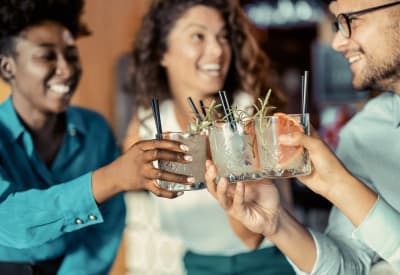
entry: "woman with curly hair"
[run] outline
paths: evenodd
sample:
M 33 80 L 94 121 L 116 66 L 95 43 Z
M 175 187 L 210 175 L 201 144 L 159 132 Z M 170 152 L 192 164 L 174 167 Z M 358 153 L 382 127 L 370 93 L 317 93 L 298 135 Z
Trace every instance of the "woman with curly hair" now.
M 121 192 L 136 190 L 149 190 L 160 196 L 173 198 L 179 194 L 160 189 L 152 182 L 160 172 L 152 166 L 152 161 L 161 158 L 184 162 L 186 147 L 171 141 L 142 141 L 135 144 L 125 154 L 118 158 L 119 150 L 110 128 L 103 117 L 96 113 L 82 108 L 70 106 L 70 101 L 81 76 L 81 66 L 75 39 L 88 33 L 86 26 L 79 21 L 84 5 L 83 0 L 12 0 L 0 2 L 0 75 L 11 87 L 11 95 L 0 106 L 0 273 L 9 275 L 32 274 L 108 274 L 120 241 L 125 222 L 125 208 Z M 185 183 L 191 181 L 186 176 L 164 173 L 164 179 Z
M 232 104 L 244 108 L 252 105 L 256 98 L 266 93 L 272 87 L 268 77 L 268 61 L 250 33 L 249 26 L 245 16 L 237 1 L 217 0 L 158 0 L 152 2 L 150 9 L 145 16 L 133 50 L 132 90 L 135 94 L 135 113 L 131 121 L 124 144 L 125 149 L 138 139 L 155 137 L 155 129 L 149 106 L 150 99 L 156 96 L 161 102 L 160 112 L 164 131 L 187 131 L 193 114 L 186 98 L 191 97 L 196 104 L 202 99 L 207 106 L 215 97 L 218 90 L 227 90 Z M 227 217 L 207 190 L 187 192 L 174 201 L 167 202 L 145 194 L 125 194 L 128 209 L 127 246 L 127 266 L 135 274 L 178 274 L 184 272 L 180 262 L 184 258 L 184 267 L 188 275 L 205 274 L 293 274 L 291 267 L 282 254 L 268 240 L 264 240 L 251 234 L 234 220 Z M 270 103 L 277 107 L 282 107 L 285 98 L 274 88 Z M 279 186 L 284 191 L 283 200 L 290 201 L 287 183 Z M 158 254 L 162 253 L 166 257 L 161 257 L 151 254 L 151 248 Z M 156 218 L 159 212 L 161 227 Z M 139 255 L 147 255 L 146 259 Z M 157 236 L 159 227 L 161 232 Z

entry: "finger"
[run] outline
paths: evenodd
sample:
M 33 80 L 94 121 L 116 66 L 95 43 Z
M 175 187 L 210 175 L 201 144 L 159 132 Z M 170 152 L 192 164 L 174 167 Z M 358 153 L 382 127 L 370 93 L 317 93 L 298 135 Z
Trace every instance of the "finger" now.
M 188 146 L 184 144 L 177 141 L 164 139 L 160 140 L 153 139 L 155 140 L 143 140 L 138 142 L 137 145 L 143 150 L 151 150 L 156 148 L 168 150 L 183 152 L 188 152 L 189 150 Z
M 163 160 L 182 163 L 187 163 L 192 161 L 193 157 L 189 154 L 181 152 L 171 151 L 168 150 L 155 148 L 156 149 L 152 149 L 144 151 L 144 155 L 143 157 L 146 162 L 151 162 L 157 160 Z
M 234 195 L 233 204 L 233 208 L 237 210 L 242 209 L 243 207 L 245 195 L 245 190 L 244 183 L 242 182 L 238 182 L 236 186 L 236 190 Z
M 222 208 L 227 209 L 230 207 L 230 203 L 228 202 L 232 199 L 229 199 L 226 193 L 228 186 L 229 183 L 228 182 L 226 178 L 220 178 L 220 179 L 217 185 L 217 199 L 220 203 L 222 207 Z
M 159 197 L 170 198 L 170 199 L 175 198 L 184 194 L 182 191 L 177 192 L 173 192 L 165 189 L 160 188 L 157 184 L 155 180 L 153 181 L 151 181 L 147 189 L 154 194 Z
M 187 184 L 189 185 L 194 183 L 195 182 L 195 178 L 194 177 L 181 174 L 178 174 L 162 170 L 156 168 L 152 168 L 147 174 L 146 178 L 150 180 L 156 180 L 154 179 L 160 180 L 177 183 Z
M 216 197 L 217 187 L 215 180 L 217 176 L 217 171 L 216 167 L 213 163 L 212 161 L 208 160 L 206 162 L 206 171 L 205 178 L 208 190 L 214 197 Z

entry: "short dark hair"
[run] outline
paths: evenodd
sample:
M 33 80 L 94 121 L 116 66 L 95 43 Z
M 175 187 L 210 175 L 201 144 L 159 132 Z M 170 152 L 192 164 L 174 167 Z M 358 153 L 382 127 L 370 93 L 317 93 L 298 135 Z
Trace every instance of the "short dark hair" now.
M 1 2 L 0 9 L 0 54 L 8 55 L 12 53 L 14 44 L 13 40 L 20 32 L 29 27 L 37 24 L 43 21 L 48 20 L 57 22 L 66 27 L 72 34 L 75 37 L 86 35 L 90 33 L 86 25 L 81 22 L 80 18 L 83 12 L 84 0 L 7 0 Z

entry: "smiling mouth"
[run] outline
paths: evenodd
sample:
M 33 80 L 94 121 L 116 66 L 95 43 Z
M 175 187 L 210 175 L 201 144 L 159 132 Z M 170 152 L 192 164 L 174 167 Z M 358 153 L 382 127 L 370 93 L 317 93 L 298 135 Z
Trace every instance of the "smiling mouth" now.
M 219 64 L 213 63 L 209 63 L 211 64 L 204 64 L 199 66 L 200 71 L 201 71 L 213 76 L 220 76 L 222 72 L 222 66 Z
M 65 95 L 71 92 L 71 87 L 70 85 L 60 84 L 54 84 L 49 86 L 49 90 L 54 93 L 60 95 Z
M 352 56 L 348 58 L 347 59 L 350 65 L 360 60 L 361 60 L 361 55 L 354 55 L 356 56 Z

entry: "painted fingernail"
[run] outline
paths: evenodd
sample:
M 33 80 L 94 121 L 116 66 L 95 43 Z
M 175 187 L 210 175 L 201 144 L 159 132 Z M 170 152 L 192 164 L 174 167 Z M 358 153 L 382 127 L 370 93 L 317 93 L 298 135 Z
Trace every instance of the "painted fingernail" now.
M 183 144 L 180 145 L 181 150 L 185 151 L 185 152 L 189 151 L 189 147 L 187 145 Z
M 192 161 L 193 159 L 194 158 L 190 155 L 184 155 L 184 159 L 187 161 Z
M 195 178 L 193 177 L 188 177 L 187 180 L 188 183 L 194 183 L 195 182 Z

